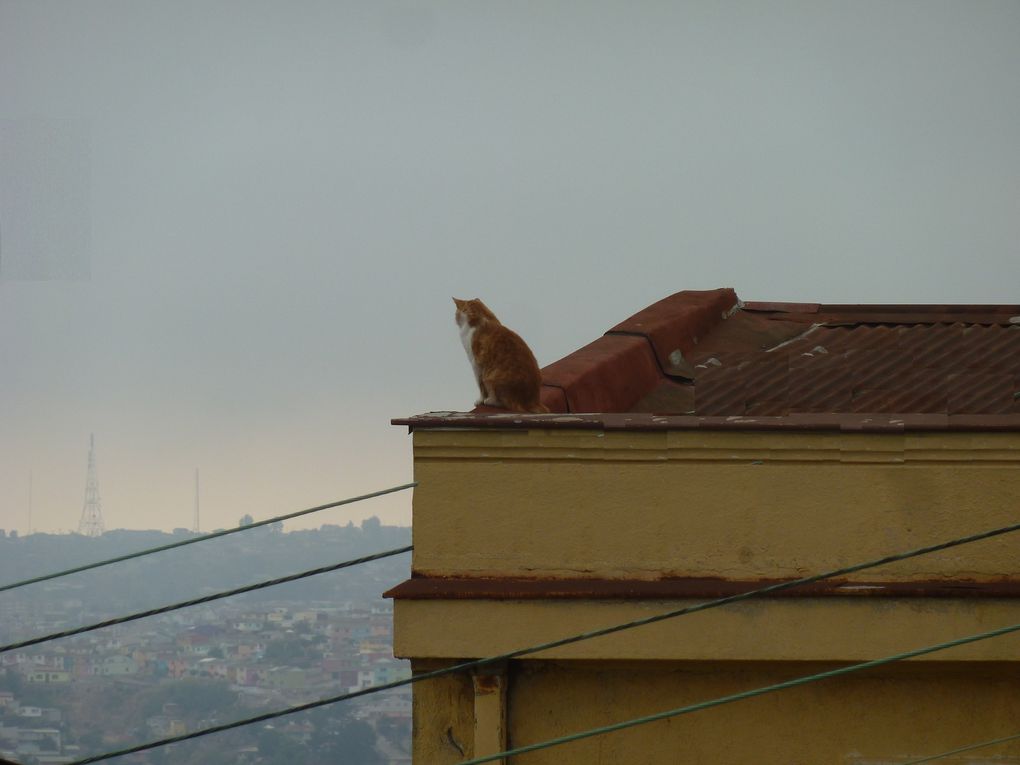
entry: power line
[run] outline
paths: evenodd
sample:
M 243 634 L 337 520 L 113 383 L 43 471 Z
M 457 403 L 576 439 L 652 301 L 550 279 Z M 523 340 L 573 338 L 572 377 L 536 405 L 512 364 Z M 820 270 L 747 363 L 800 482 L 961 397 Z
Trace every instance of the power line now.
M 84 765 L 176 743 L 257 723 L 359 697 L 398 687 L 422 680 L 451 673 L 457 667 L 440 670 L 406 679 L 343 694 L 302 704 L 282 710 L 264 713 L 253 717 L 214 726 L 189 733 L 145 743 L 68 763 L 68 765 Z
M 132 559 L 208 540 L 321 511 L 416 487 L 417 481 L 406 484 L 338 501 L 270 518 L 245 525 L 218 531 L 176 542 L 143 550 L 120 556 L 0 586 L 0 593 L 9 590 Z
M 1008 742 L 1013 740 L 1020 739 L 1020 733 L 996 739 L 986 741 L 961 747 L 934 755 L 908 761 L 901 765 L 918 765 L 961 753 L 977 749 Z
M 805 676 L 743 692 L 716 698 L 711 700 L 576 733 L 513 749 L 460 762 L 458 765 L 475 765 L 539 750 L 660 720 L 679 716 L 758 696 L 860 671 L 1015 632 L 1020 631 L 1020 622 L 1009 626 L 897 654 L 828 671 Z
M 69 637 L 108 627 L 213 601 L 286 583 L 353 566 L 411 551 L 414 547 L 410 545 L 347 561 L 241 587 L 121 617 L 111 619 L 101 622 L 11 644 L 0 646 L 0 654 L 61 638 Z
M 340 702 L 487 665 L 498 663 L 523 656 L 668 619 L 693 613 L 831 578 L 939 551 L 1020 530 L 1019 523 L 964 537 L 803 578 L 775 584 L 740 594 L 721 598 L 657 615 L 528 647 L 497 655 L 465 662 L 384 684 L 317 700 L 293 707 L 204 729 L 187 734 L 158 740 L 74 762 L 68 765 L 83 765 L 208 735 Z

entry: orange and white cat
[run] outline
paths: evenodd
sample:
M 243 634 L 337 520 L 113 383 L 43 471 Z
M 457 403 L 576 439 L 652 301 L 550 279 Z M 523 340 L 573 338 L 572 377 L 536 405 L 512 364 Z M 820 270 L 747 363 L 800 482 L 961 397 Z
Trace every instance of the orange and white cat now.
M 480 299 L 462 300 L 453 297 L 456 307 L 455 319 L 481 394 L 474 406 L 484 405 L 529 413 L 544 413 L 549 411 L 540 401 L 541 376 L 536 359 L 527 344 L 514 332 L 503 325 Z

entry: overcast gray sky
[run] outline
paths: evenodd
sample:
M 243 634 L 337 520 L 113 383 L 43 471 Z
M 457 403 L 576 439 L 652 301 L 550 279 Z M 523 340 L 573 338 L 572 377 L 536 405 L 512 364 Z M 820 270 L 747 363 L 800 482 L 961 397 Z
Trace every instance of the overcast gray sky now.
M 843 2 L 393 2 L 165 0 L 0 0 L 0 528 L 28 529 L 28 472 L 34 474 L 33 527 L 45 531 L 75 529 L 81 513 L 89 432 L 95 432 L 104 516 L 108 529 L 191 526 L 194 468 L 201 468 L 203 527 L 232 526 L 244 512 L 263 517 L 411 480 L 410 439 L 388 419 L 424 411 L 470 408 L 475 388 L 454 324 L 451 297 L 481 297 L 532 345 L 541 365 L 560 358 L 651 302 L 678 290 L 733 286 L 744 299 L 845 302 L 1020 302 L 1020 2 L 847 1 Z M 410 523 L 409 494 L 311 516 L 305 527 L 377 514 L 386 522 Z

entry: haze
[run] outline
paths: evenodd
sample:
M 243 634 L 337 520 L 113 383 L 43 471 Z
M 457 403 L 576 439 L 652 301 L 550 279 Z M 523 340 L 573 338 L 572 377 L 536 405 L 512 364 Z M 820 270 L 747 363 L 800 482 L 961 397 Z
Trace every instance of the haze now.
M 194 468 L 202 469 L 202 528 L 231 526 L 246 512 L 260 518 L 411 480 L 410 439 L 389 418 L 431 410 L 469 410 L 476 391 L 453 322 L 452 297 L 481 297 L 532 345 L 541 365 L 560 358 L 651 302 L 678 290 L 733 286 L 744 299 L 840 302 L 1018 303 L 1020 220 L 1020 4 L 1013 2 L 366 2 L 0 0 L 0 528 L 28 531 L 29 473 L 33 476 L 32 527 L 44 531 L 76 529 L 81 514 L 89 433 L 95 433 L 106 528 L 191 527 Z M 379 515 L 385 523 L 410 523 L 409 493 L 309 517 L 290 529 Z

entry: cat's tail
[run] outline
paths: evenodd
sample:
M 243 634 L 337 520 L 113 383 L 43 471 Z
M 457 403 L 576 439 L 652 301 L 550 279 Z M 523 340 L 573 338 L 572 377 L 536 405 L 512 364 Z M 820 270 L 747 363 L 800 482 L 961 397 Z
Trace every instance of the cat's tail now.
M 550 411 L 546 406 L 540 403 L 537 403 L 532 407 L 528 409 L 528 413 L 539 414 L 549 413 Z

